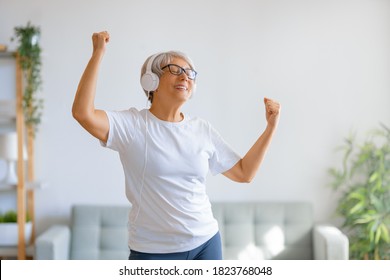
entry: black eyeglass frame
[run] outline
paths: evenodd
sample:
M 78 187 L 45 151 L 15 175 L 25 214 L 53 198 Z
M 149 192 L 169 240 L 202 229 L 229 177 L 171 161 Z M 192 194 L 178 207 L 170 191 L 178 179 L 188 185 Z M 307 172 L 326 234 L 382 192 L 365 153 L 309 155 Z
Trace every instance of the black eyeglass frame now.
M 179 76 L 184 72 L 190 80 L 195 80 L 198 73 L 195 70 L 191 69 L 185 69 L 182 67 L 178 65 L 174 64 L 168 64 L 161 68 L 161 70 L 163 70 L 168 67 L 170 73 L 174 75 Z M 180 70 L 180 72 L 178 73 L 172 72 L 171 68 L 169 67 L 174 66 L 179 68 Z M 193 76 L 193 77 L 188 73 L 186 72 L 189 71 L 191 72 L 189 73 L 194 73 Z

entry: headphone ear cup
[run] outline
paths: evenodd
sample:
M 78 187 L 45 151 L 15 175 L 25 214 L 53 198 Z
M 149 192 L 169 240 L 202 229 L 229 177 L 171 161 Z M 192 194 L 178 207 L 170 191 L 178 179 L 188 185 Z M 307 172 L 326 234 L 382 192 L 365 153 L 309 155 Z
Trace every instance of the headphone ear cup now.
M 141 85 L 146 92 L 149 92 L 154 91 L 158 88 L 159 82 L 159 77 L 153 72 L 152 71 L 152 65 L 155 59 L 160 53 L 157 53 L 152 56 L 148 60 L 145 72 L 142 76 L 141 79 Z
M 155 73 L 151 72 L 148 72 L 141 76 L 141 84 L 144 90 L 150 92 L 150 91 L 154 91 L 158 88 L 159 82 L 159 78 Z

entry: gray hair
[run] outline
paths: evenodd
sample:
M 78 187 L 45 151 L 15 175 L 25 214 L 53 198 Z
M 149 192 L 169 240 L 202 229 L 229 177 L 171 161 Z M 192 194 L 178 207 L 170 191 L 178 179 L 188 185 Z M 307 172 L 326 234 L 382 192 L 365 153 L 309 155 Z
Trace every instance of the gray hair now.
M 170 63 L 171 63 L 174 58 L 179 58 L 184 60 L 189 66 L 192 70 L 196 70 L 192 61 L 187 55 L 182 52 L 178 51 L 167 51 L 169 52 L 164 52 L 158 53 L 153 62 L 151 67 L 151 71 L 157 75 L 160 78 L 164 72 L 161 68 Z M 149 61 L 154 55 L 150 55 L 146 60 L 143 65 L 141 69 L 141 77 L 145 74 L 147 65 Z M 152 90 L 149 94 L 149 99 L 152 103 L 153 97 L 153 92 Z M 146 96 L 148 96 L 148 91 L 144 90 Z

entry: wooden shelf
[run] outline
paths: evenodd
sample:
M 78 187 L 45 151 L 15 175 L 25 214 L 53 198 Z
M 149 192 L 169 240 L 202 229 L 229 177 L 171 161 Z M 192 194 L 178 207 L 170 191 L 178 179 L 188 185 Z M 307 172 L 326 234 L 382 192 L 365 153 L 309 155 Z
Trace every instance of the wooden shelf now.
M 47 185 L 48 184 L 38 181 L 34 181 L 36 182 L 26 182 L 25 185 L 25 189 L 28 190 L 36 190 L 45 188 Z M 3 192 L 16 191 L 17 185 L 15 184 L 11 184 L 1 183 L 0 181 L 0 192 Z
M 26 211 L 30 214 L 32 225 L 32 231 L 31 244 L 34 244 L 35 235 L 34 190 L 42 184 L 36 182 L 34 176 L 34 140 L 31 133 L 27 133 L 30 127 L 26 127 L 24 120 L 23 105 L 23 73 L 19 62 L 19 57 L 16 52 L 9 52 L 0 52 L 0 59 L 11 60 L 15 67 L 15 95 L 10 98 L 9 96 L 0 100 L 0 133 L 4 133 L 16 131 L 18 140 L 18 150 L 17 173 L 18 181 L 17 185 L 10 185 L 0 184 L 0 193 L 12 191 L 16 193 L 17 204 L 18 242 L 18 246 L 12 247 L 0 247 L 0 257 L 13 257 L 19 259 L 25 259 L 33 256 L 33 245 L 26 246 L 24 238 L 25 229 Z M 28 158 L 27 163 L 23 158 L 23 152 L 26 146 Z M 11 77 L 6 77 L 0 76 L 3 80 Z M 0 83 L 5 82 L 0 79 Z

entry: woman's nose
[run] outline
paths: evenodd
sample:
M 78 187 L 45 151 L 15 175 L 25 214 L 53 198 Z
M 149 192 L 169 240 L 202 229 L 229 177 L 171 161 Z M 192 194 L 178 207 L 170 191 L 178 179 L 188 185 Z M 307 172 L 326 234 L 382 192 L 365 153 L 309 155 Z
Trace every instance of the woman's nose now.
M 188 78 L 187 74 L 183 71 L 179 76 L 182 80 L 188 80 Z

